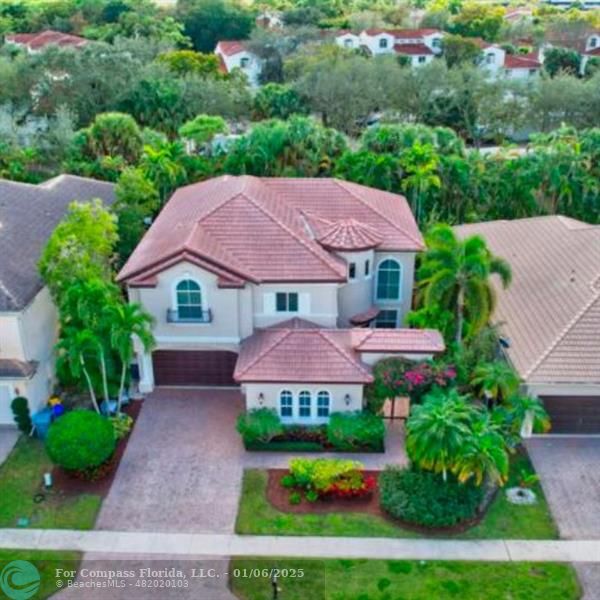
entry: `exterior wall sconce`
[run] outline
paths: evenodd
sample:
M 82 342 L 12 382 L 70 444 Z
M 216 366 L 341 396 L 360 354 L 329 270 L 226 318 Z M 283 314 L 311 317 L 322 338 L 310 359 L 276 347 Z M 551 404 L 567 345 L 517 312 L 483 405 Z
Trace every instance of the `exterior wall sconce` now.
M 261 407 L 264 403 L 264 395 L 261 391 L 258 396 L 258 402 Z
M 349 406 L 351 402 L 351 398 L 350 394 L 347 393 L 344 398 L 344 403 L 345 401 L 346 406 Z

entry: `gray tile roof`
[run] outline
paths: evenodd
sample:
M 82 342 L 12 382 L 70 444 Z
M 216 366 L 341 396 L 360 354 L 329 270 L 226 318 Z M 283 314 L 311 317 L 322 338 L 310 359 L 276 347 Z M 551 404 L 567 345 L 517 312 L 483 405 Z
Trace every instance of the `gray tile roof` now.
M 70 175 L 62 175 L 39 185 L 34 185 L 4 180 L 0 180 L 0 311 L 19 311 L 29 303 L 43 286 L 38 271 L 37 264 L 42 250 L 51 233 L 65 214 L 70 203 L 75 200 L 82 201 L 98 198 L 111 205 L 114 200 L 114 184 Z
M 478 234 L 485 238 L 493 253 L 506 259 L 512 265 L 513 281 L 508 290 L 502 290 L 496 281 L 498 300 L 494 321 L 501 324 L 502 333 L 511 340 L 507 354 L 525 382 L 540 384 L 600 384 L 600 226 L 595 226 L 561 216 L 547 216 L 511 221 L 496 221 L 458 226 L 456 230 L 460 236 Z

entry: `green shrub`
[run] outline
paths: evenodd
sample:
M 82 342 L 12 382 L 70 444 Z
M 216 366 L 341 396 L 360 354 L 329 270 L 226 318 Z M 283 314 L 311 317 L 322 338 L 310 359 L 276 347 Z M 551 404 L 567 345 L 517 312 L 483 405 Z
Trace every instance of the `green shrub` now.
M 476 516 L 483 497 L 483 490 L 470 483 L 461 484 L 452 476 L 445 483 L 442 476 L 431 472 L 395 467 L 387 467 L 379 477 L 380 501 L 382 508 L 390 515 L 406 522 L 426 527 L 451 527 Z
M 119 440 L 125 437 L 131 430 L 133 426 L 133 418 L 127 414 L 121 413 L 120 415 L 116 415 L 110 418 L 111 423 L 112 423 L 116 440 Z
M 94 412 L 83 410 L 76 410 L 68 413 L 60 417 L 50 426 L 46 442 L 46 449 L 51 460 L 56 464 L 70 470 L 83 470 L 95 467 L 103 463 L 113 454 L 116 444 L 113 426 L 109 419 Z
M 382 450 L 384 445 L 385 429 L 382 417 L 366 412 L 356 412 L 352 413 L 332 413 L 327 430 L 328 441 L 338 450 L 349 451 L 366 448 L 374 450 Z
M 315 502 L 319 499 L 319 493 L 315 490 L 308 490 L 305 495 L 308 502 L 314 503 Z
M 289 493 L 289 497 L 288 499 L 290 504 L 292 505 L 296 505 L 300 504 L 302 498 L 300 493 L 296 491 Z
M 363 465 L 359 462 L 345 459 L 330 459 L 320 458 L 316 459 L 302 458 L 290 459 L 290 473 L 298 486 L 321 491 L 328 489 L 335 482 L 353 472 L 359 471 L 363 469 Z
M 293 475 L 290 474 L 283 476 L 280 481 L 280 484 L 285 488 L 292 488 L 296 486 L 296 481 Z
M 11 407 L 14 419 L 20 431 L 28 435 L 31 431 L 32 427 L 32 423 L 28 404 L 28 400 L 25 397 L 19 396 L 13 399 L 11 403 Z
M 269 443 L 275 436 L 283 434 L 284 429 L 277 413 L 274 409 L 266 408 L 256 409 L 240 414 L 238 418 L 236 427 L 242 438 L 245 444 L 262 443 Z

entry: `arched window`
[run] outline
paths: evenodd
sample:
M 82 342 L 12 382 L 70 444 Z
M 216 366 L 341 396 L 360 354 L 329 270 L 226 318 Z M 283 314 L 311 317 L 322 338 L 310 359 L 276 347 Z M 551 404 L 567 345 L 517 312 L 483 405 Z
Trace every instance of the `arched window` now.
M 185 279 L 178 283 L 176 289 L 177 315 L 179 319 L 202 319 L 203 312 L 202 309 L 202 295 L 200 286 L 196 281 L 189 279 Z
M 280 391 L 280 416 L 283 418 L 288 418 L 293 416 L 293 396 L 291 391 L 287 390 Z
M 311 418 L 311 395 L 310 391 L 305 390 L 300 392 L 298 397 L 299 401 L 299 409 L 298 416 L 304 418 Z
M 324 418 L 329 417 L 330 411 L 330 395 L 328 391 L 319 391 L 317 395 L 317 417 Z
M 401 266 L 396 260 L 390 259 L 385 259 L 379 264 L 377 274 L 377 300 L 400 300 L 401 278 Z

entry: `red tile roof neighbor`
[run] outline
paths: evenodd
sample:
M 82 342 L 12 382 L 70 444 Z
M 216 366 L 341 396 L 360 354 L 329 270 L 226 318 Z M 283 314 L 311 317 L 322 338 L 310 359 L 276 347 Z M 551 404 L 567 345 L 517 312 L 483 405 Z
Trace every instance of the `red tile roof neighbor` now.
M 258 178 L 250 176 L 223 176 L 178 189 L 173 195 L 119 274 L 119 280 L 134 285 L 156 285 L 156 274 L 178 262 L 187 261 L 193 262 L 216 274 L 221 285 L 242 285 L 246 282 L 341 282 L 347 279 L 347 267 L 345 261 L 324 249 L 316 239 L 306 215 L 334 223 L 352 218 L 364 232 L 374 230 L 381 239 L 379 248 L 391 251 L 417 251 L 423 248 L 422 237 L 404 197 L 359 185 L 332 179 L 312 179 Z
M 446 348 L 441 334 L 436 330 L 408 329 L 359 329 L 352 332 L 355 340 L 354 348 L 360 352 L 383 353 L 395 352 L 402 353 L 419 353 L 428 354 L 441 352 Z
M 537 69 L 542 67 L 536 52 L 531 54 L 518 55 L 510 54 L 506 54 L 505 59 L 504 67 L 508 69 Z
M 79 36 L 51 30 L 48 30 L 37 33 L 6 35 L 6 42 L 27 46 L 31 50 L 39 50 L 49 45 L 68 46 L 76 47 L 86 44 L 88 40 Z
M 460 226 L 455 229 L 462 236 L 478 234 L 485 238 L 493 253 L 505 258 L 512 266 L 513 280 L 508 290 L 502 290 L 496 281 L 498 300 L 494 320 L 501 325 L 501 332 L 509 341 L 508 356 L 524 380 L 529 383 L 593 383 L 600 384 L 600 227 L 559 216 L 549 216 L 509 221 L 498 221 Z
M 439 332 L 429 330 L 418 330 L 324 329 L 313 323 L 300 319 L 293 319 L 262 330 L 258 330 L 243 341 L 233 378 L 240 382 L 280 382 L 297 383 L 301 382 L 358 383 L 367 383 L 373 380 L 370 367 L 361 361 L 360 353 L 373 352 L 391 354 L 430 354 L 443 351 L 445 347 Z
M 397 54 L 410 55 L 433 55 L 433 51 L 428 47 L 424 44 L 395 44 L 394 49 Z
M 217 45 L 216 50 L 220 50 L 224 55 L 231 56 L 247 50 L 246 46 L 244 42 L 235 40 L 236 41 L 219 41 Z

